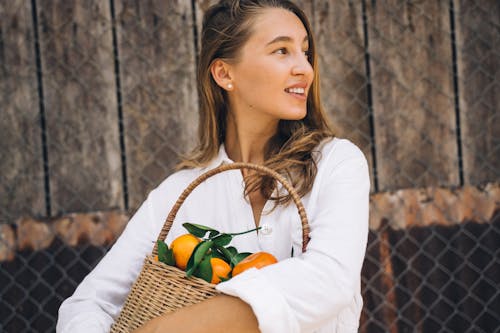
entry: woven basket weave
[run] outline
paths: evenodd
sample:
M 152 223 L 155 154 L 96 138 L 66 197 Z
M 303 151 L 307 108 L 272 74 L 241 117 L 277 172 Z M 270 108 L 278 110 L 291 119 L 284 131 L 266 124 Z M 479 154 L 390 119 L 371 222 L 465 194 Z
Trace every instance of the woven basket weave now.
M 197 303 L 219 294 L 215 289 L 215 285 L 195 277 L 187 278 L 185 272 L 179 269 L 154 260 L 158 250 L 156 242 L 152 254 L 146 257 L 141 271 L 130 292 L 118 317 L 111 328 L 111 332 L 131 332 L 153 318 L 180 308 Z M 208 178 L 224 171 L 245 168 L 257 171 L 273 177 L 283 185 L 291 195 L 293 201 L 297 207 L 301 220 L 303 232 L 303 241 L 302 248 L 304 252 L 309 239 L 309 226 L 304 207 L 296 191 L 281 175 L 266 167 L 248 163 L 233 163 L 222 165 L 203 174 L 193 181 L 182 193 L 172 208 L 157 239 L 164 241 L 181 206 L 187 197 L 197 186 Z

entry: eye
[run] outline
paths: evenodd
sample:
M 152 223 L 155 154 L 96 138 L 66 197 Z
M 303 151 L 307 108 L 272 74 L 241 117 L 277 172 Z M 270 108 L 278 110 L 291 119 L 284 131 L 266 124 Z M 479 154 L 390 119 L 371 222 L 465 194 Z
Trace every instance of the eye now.
M 287 49 L 283 47 L 284 48 L 281 48 L 277 49 L 274 53 L 282 55 L 284 55 L 288 53 Z

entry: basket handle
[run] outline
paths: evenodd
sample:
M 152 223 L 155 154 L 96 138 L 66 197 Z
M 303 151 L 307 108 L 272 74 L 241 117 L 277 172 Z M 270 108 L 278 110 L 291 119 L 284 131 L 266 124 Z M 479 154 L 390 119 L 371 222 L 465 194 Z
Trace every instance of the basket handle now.
M 241 162 L 235 162 L 237 163 L 223 164 L 202 174 L 191 183 L 188 186 L 181 194 L 172 208 L 168 216 L 158 237 L 158 240 L 164 241 L 172 225 L 176 215 L 181 206 L 190 193 L 201 183 L 207 179 L 219 173 L 230 170 L 246 168 L 261 172 L 274 178 L 278 181 L 285 187 L 292 197 L 292 199 L 296 206 L 301 220 L 303 236 L 302 237 L 302 250 L 304 253 L 309 239 L 309 226 L 308 221 L 304 207 L 297 192 L 289 183 L 286 179 L 275 171 L 265 166 Z M 158 246 L 156 241 L 153 251 L 153 255 L 158 255 Z

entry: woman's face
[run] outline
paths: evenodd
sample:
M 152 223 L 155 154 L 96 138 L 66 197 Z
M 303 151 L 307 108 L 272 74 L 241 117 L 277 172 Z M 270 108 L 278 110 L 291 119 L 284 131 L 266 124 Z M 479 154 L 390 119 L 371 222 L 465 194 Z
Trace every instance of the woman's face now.
M 250 37 L 243 47 L 235 63 L 230 65 L 233 88 L 229 93 L 230 105 L 234 112 L 241 113 L 250 113 L 252 118 L 259 117 L 271 120 L 298 120 L 305 117 L 307 110 L 307 97 L 313 78 L 313 69 L 307 58 L 308 48 L 308 38 L 306 30 L 299 18 L 293 13 L 284 9 L 273 8 L 263 10 L 255 19 Z

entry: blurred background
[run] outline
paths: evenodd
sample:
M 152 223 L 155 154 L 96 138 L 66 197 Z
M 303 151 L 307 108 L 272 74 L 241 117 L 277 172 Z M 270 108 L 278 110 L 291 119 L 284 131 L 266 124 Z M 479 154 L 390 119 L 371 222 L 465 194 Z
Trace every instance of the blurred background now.
M 496 0 L 303 0 L 297 1 L 312 21 L 319 49 L 322 100 L 337 135 L 352 140 L 362 149 L 370 163 L 372 184 L 369 244 L 362 274 L 364 306 L 359 332 L 500 332 L 500 42 L 500 2 Z M 178 155 L 192 147 L 196 137 L 198 100 L 196 90 L 195 71 L 202 14 L 214 0 L 0 0 L 0 332 L 54 332 L 58 307 L 112 245 L 130 217 L 149 192 L 174 170 Z

